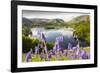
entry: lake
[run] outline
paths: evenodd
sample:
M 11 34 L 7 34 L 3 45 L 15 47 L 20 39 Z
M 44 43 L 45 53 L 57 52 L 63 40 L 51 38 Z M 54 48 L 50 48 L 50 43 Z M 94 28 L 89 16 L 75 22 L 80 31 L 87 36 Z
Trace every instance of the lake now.
M 39 31 L 43 32 L 44 33 L 46 37 L 46 41 L 49 42 L 55 42 L 56 37 L 63 36 L 64 38 L 64 42 L 62 42 L 60 43 L 62 47 L 63 48 L 67 48 L 69 42 L 70 43 L 74 46 L 78 43 L 77 42 L 74 38 L 73 35 L 74 29 L 72 28 L 64 28 L 56 29 L 52 29 L 38 28 L 33 28 L 31 29 L 32 33 L 32 37 L 35 37 L 39 39 L 41 37 L 36 33 Z

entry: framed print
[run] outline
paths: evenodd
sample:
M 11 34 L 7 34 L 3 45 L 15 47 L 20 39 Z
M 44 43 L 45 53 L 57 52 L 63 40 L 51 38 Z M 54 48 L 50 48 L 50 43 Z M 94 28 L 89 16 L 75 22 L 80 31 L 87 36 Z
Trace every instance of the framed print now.
M 90 5 L 70 4 L 53 3 L 41 2 L 21 1 L 11 1 L 11 71 L 14 72 L 33 71 L 51 70 L 66 69 L 80 68 L 97 67 L 97 6 L 95 5 Z

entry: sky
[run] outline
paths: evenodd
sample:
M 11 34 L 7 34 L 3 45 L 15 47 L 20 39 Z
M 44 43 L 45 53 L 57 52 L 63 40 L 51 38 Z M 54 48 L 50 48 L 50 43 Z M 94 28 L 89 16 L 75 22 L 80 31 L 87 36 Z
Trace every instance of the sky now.
M 39 18 L 52 19 L 56 19 L 57 18 L 65 20 L 63 21 L 68 21 L 75 17 L 83 15 L 88 15 L 86 13 L 82 13 L 68 12 L 61 12 L 47 11 L 37 11 L 27 10 L 23 10 L 22 13 L 22 17 L 24 17 L 30 19 L 35 18 Z

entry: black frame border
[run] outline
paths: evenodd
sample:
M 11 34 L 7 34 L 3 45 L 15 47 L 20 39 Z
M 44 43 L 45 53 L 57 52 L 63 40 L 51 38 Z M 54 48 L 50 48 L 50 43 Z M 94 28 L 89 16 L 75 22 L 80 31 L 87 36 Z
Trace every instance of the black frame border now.
M 11 1 L 11 72 L 18 72 L 33 71 L 37 71 L 52 70 L 69 69 L 84 68 L 97 67 L 97 6 L 95 5 L 87 5 L 75 4 L 71 4 L 57 3 L 42 2 L 25 1 Z M 69 65 L 55 66 L 37 67 L 20 68 L 17 68 L 17 7 L 18 5 L 22 5 L 35 6 L 39 6 L 54 7 L 69 8 L 74 8 L 89 9 L 94 9 L 94 49 L 95 47 L 94 52 L 94 64 L 87 64 L 73 65 Z

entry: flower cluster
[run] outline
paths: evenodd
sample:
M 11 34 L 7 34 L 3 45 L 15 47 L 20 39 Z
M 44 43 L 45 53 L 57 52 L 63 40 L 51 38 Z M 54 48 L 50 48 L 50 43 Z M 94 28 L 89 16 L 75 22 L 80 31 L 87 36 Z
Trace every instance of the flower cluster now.
M 43 32 L 39 31 L 36 33 L 40 35 L 40 40 L 45 43 L 46 43 L 46 38 Z
M 49 61 L 53 58 L 56 58 L 56 60 L 61 60 L 61 58 L 66 57 L 64 58 L 75 59 L 90 59 L 90 54 L 83 49 L 80 48 L 79 41 L 78 44 L 76 46 L 72 46 L 72 44 L 70 43 L 68 43 L 68 47 L 66 48 L 62 48 L 61 44 L 64 40 L 64 37 L 62 36 L 57 37 L 55 40 L 54 47 L 50 50 L 48 50 L 46 43 L 46 38 L 44 33 L 40 31 L 38 31 L 38 35 L 39 34 L 41 38 L 39 39 L 43 42 L 41 44 L 39 43 L 35 48 L 35 54 L 40 56 L 41 60 L 45 59 L 43 60 L 48 61 Z M 30 50 L 27 54 L 26 57 L 26 61 L 29 62 L 32 58 L 32 54 L 33 52 L 31 48 Z M 41 50 L 43 51 L 40 51 Z
M 64 40 L 63 36 L 59 36 L 61 37 L 57 37 L 54 45 L 53 50 L 55 52 L 62 50 L 62 48 L 60 44 L 60 42 L 63 42 L 63 38 Z

